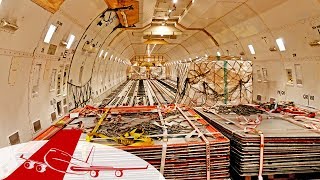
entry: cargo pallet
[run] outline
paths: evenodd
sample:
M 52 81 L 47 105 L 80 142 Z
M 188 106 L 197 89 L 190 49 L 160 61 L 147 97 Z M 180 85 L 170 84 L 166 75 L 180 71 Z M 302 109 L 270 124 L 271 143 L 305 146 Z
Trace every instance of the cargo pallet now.
M 100 120 L 96 123 L 94 128 L 87 135 L 85 139 L 79 139 L 82 140 L 91 141 L 104 144 L 103 138 L 99 139 L 100 135 L 97 131 L 102 125 L 102 123 L 108 115 L 115 116 L 121 114 L 124 118 L 127 114 L 136 113 L 149 113 L 158 114 L 160 122 L 164 129 L 163 134 L 159 134 L 165 138 L 156 142 L 158 144 L 134 147 L 135 146 L 125 146 L 118 144 L 113 145 L 116 147 L 127 151 L 144 159 L 155 167 L 164 175 L 166 179 L 197 179 L 201 180 L 226 179 L 230 177 L 229 169 L 230 141 L 206 121 L 199 116 L 193 109 L 178 105 L 169 105 L 167 106 L 146 106 L 124 107 L 97 108 L 91 107 L 80 108 L 75 112 L 79 112 L 79 116 L 78 120 L 91 111 L 98 112 L 101 114 Z M 178 138 L 171 138 L 171 135 L 167 133 L 167 130 L 165 126 L 165 118 L 161 115 L 173 110 L 172 109 L 179 113 L 185 124 L 187 124 L 197 135 L 194 136 L 193 140 L 189 142 L 181 141 L 176 141 Z M 67 123 L 74 121 L 70 116 L 66 116 L 63 122 L 64 126 L 60 126 L 57 130 L 50 128 L 46 130 L 34 140 L 46 140 L 50 138 L 61 129 L 68 128 Z
M 309 179 L 315 180 L 320 179 L 320 173 L 302 174 L 296 174 L 292 173 L 294 174 L 281 174 L 269 175 L 265 175 L 263 176 L 263 180 L 311 180 Z M 258 176 L 251 176 L 239 177 L 238 175 L 231 173 L 232 178 L 230 179 L 235 180 L 258 180 Z

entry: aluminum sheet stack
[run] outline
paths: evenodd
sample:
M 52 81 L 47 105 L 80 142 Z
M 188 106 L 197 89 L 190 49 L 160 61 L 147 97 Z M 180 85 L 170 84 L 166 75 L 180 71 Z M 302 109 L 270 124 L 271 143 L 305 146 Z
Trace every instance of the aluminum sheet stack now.
M 320 132 L 313 129 L 308 129 L 298 122 L 287 118 L 283 118 L 280 114 L 278 116 L 267 114 L 251 106 L 239 105 L 240 106 L 228 107 L 225 106 L 209 108 L 195 108 L 196 111 L 221 132 L 231 140 L 231 153 L 230 157 L 231 163 L 231 172 L 239 176 L 256 176 L 280 174 L 307 173 L 320 172 Z
M 136 107 L 126 108 L 122 107 L 112 108 L 108 117 L 111 120 L 119 116 L 121 111 L 121 121 L 117 121 L 124 123 L 119 131 L 130 131 L 133 129 L 138 129 L 137 132 L 144 132 L 144 135 L 152 138 L 153 142 L 152 144 L 140 146 L 136 144 L 133 146 L 129 145 L 127 146 L 119 145 L 116 141 L 105 140 L 108 138 L 93 138 L 93 142 L 111 145 L 129 152 L 142 158 L 151 164 L 164 174 L 166 179 L 220 179 L 229 179 L 229 163 L 230 145 L 229 140 L 206 121 L 199 116 L 194 110 L 183 107 L 184 108 L 169 106 L 159 108 L 150 106 L 148 107 Z M 111 131 L 102 123 L 97 132 L 111 135 Z M 129 119 L 130 123 L 126 123 Z M 148 116 L 151 119 L 148 121 Z M 129 125 L 133 127 L 128 128 Z

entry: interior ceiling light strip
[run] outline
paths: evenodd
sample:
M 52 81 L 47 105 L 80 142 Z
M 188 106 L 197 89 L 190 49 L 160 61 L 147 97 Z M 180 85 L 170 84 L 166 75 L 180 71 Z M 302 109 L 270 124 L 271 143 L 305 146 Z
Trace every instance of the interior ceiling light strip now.
M 276 42 L 278 46 L 280 51 L 285 51 L 286 49 L 282 38 L 278 38 L 277 40 L 276 38 Z
M 248 45 L 248 49 L 249 48 L 251 54 L 254 55 L 255 53 L 255 51 L 253 45 Z
M 75 36 L 72 34 L 70 34 L 68 42 L 66 48 L 69 49 L 70 49 L 75 39 Z
M 99 59 L 101 57 L 104 52 L 104 50 L 101 50 L 100 54 L 99 55 Z
M 53 35 L 57 28 L 56 26 L 51 24 L 48 30 L 44 40 L 45 43 L 50 43 L 51 40 Z

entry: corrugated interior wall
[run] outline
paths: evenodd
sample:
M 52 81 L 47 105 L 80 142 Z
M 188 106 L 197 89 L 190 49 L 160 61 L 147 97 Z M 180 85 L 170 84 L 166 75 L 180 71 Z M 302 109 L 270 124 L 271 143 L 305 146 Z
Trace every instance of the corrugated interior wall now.
M 33 129 L 33 122 L 40 119 L 42 130 L 49 126 L 55 120 L 63 116 L 71 109 L 75 107 L 73 96 L 71 92 L 71 86 L 68 90 L 68 81 L 77 86 L 82 86 L 91 81 L 91 93 L 89 104 L 103 98 L 113 89 L 122 82 L 126 80 L 126 65 L 114 60 L 117 55 L 120 58 L 113 49 L 107 49 L 106 44 L 113 39 L 117 32 L 110 33 L 118 23 L 117 18 L 109 26 L 96 26 L 99 20 L 99 16 L 107 7 L 103 1 L 69 0 L 64 2 L 60 9 L 54 14 L 50 13 L 31 1 L 29 0 L 8 0 L 2 1 L 0 13 L 0 17 L 16 23 L 20 28 L 16 31 L 0 30 L 0 65 L 1 69 L 0 74 L 1 100 L 0 105 L 1 121 L 0 142 L 0 148 L 9 144 L 8 136 L 18 131 L 20 136 L 21 142 L 29 141 L 38 134 L 41 130 L 36 132 Z M 82 51 L 82 47 L 87 40 L 98 45 L 98 50 L 94 53 L 90 53 Z M 51 24 L 55 25 L 57 28 L 49 44 L 44 42 L 45 36 Z M 75 41 L 69 50 L 61 42 L 67 40 L 71 33 L 75 36 Z M 99 57 L 101 50 L 108 52 Z M 82 66 L 84 67 L 81 74 L 80 70 Z

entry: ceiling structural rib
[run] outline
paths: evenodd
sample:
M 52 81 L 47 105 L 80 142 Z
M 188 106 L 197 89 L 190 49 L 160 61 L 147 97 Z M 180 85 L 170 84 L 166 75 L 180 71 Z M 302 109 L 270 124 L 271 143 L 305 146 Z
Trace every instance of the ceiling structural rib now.
M 209 26 L 236 9 L 243 4 L 249 0 L 234 0 L 230 1 L 218 0 L 205 0 L 206 2 L 202 0 L 198 1 L 195 1 L 190 8 L 186 10 L 184 14 L 180 17 L 179 23 L 182 24 L 187 27 L 192 28 L 190 27 L 199 28 L 204 28 Z
M 199 27 L 205 29 L 219 43 L 219 47 L 223 44 L 221 51 L 232 52 L 233 55 L 239 55 L 248 54 L 248 50 L 246 47 L 247 42 L 242 39 L 261 33 L 262 33 L 266 30 L 270 29 L 258 13 L 253 10 L 250 14 L 251 4 L 259 4 L 253 0 L 245 1 L 235 1 L 215 1 L 218 3 L 216 5 L 209 9 L 208 13 L 205 13 L 204 18 L 206 18 L 206 23 L 203 27 L 200 22 Z M 266 11 L 273 7 L 278 6 L 286 1 L 275 0 L 271 0 L 267 5 L 262 8 Z M 219 4 L 221 9 L 225 8 L 227 11 L 222 11 L 216 14 L 219 11 L 214 11 L 211 9 L 215 9 Z M 238 26 L 228 23 L 230 18 L 230 20 L 235 19 L 235 23 L 239 24 Z M 246 7 L 244 6 L 249 6 L 248 10 L 244 10 L 240 7 Z M 195 24 L 197 23 L 193 23 L 188 27 L 196 27 Z M 250 27 L 243 31 L 238 31 L 246 27 Z M 207 18 L 211 13 L 214 17 Z M 222 28 L 220 27 L 224 27 L 226 28 L 220 31 L 218 30 Z M 273 46 L 269 45 L 268 49 Z M 270 39 L 274 39 L 271 35 Z M 226 35 L 225 31 L 226 32 L 230 31 Z M 239 14 L 235 14 L 236 11 Z M 241 19 L 242 16 L 245 19 Z M 232 48 L 231 46 L 237 46 Z M 187 12 L 190 13 L 190 11 Z
M 213 55 L 217 52 L 227 55 L 241 56 L 247 58 L 253 58 L 254 56 L 250 54 L 247 44 L 252 44 L 249 37 L 264 32 L 271 32 L 267 24 L 259 14 L 269 10 L 286 2 L 282 0 L 271 0 L 262 7 L 253 0 L 180 0 L 176 2 L 169 0 L 150 0 L 150 3 L 145 0 L 140 0 L 139 5 L 140 12 L 138 27 L 132 28 L 120 28 L 124 31 L 118 31 L 116 36 L 111 37 L 106 46 L 111 47 L 115 49 L 118 45 L 121 46 L 119 53 L 128 52 L 134 52 L 136 56 L 143 54 L 148 55 L 147 46 L 142 44 L 157 44 L 151 54 L 160 54 L 169 59 L 180 59 L 188 56 L 193 57 L 208 54 Z M 179 31 L 172 30 L 167 34 L 163 32 L 157 34 L 157 29 L 169 28 L 174 27 Z M 127 38 L 128 40 L 119 44 L 117 39 Z M 148 8 L 153 10 L 153 17 L 150 9 L 145 17 L 144 11 Z M 123 47 L 132 49 L 132 51 L 125 51 Z M 275 38 L 271 34 L 266 37 Z M 258 51 L 262 47 L 257 47 Z M 257 12 L 253 10 L 254 6 Z
M 139 28 L 147 26 L 149 24 L 151 24 L 153 16 L 153 11 L 157 0 L 139 0 L 140 11 L 139 12 L 139 21 L 140 22 L 136 23 L 136 27 Z
M 250 5 L 246 3 L 246 5 L 250 10 L 254 12 L 264 25 L 266 27 L 267 31 L 270 35 L 272 39 L 276 39 L 276 37 L 272 32 L 271 30 L 260 15 L 258 11 L 257 11 L 252 7 L 253 5 L 253 3 L 250 7 Z M 276 50 L 278 49 L 274 46 L 276 45 L 271 45 L 267 44 L 269 45 L 269 50 Z M 276 0 L 272 2 L 277 5 L 278 5 L 284 2 L 282 1 Z M 280 58 L 283 62 L 283 56 L 281 52 L 279 50 L 278 52 L 279 56 L 282 58 Z M 268 5 L 266 5 L 264 10 L 261 11 L 265 11 L 267 9 Z
M 124 51 L 120 54 L 128 58 L 129 60 L 133 58 L 132 57 L 136 54 L 135 53 L 133 48 L 131 44 L 130 46 L 125 49 L 124 50 Z
M 151 26 L 151 24 L 147 24 L 146 26 L 139 28 L 122 28 L 122 31 L 121 31 L 114 37 L 113 38 L 108 44 L 107 46 L 110 47 L 112 46 L 116 39 L 117 38 L 124 32 L 126 31 L 130 32 L 135 31 L 143 31 L 149 27 Z M 130 38 L 129 39 L 130 41 Z
M 175 23 L 171 26 L 177 28 L 183 31 L 181 32 L 176 32 L 172 29 L 167 32 L 172 32 L 172 35 L 165 35 L 165 33 L 160 33 L 159 36 L 155 35 L 156 30 L 150 29 L 152 27 L 157 29 L 161 29 L 167 28 L 167 23 L 163 24 L 162 22 L 162 26 L 153 26 L 153 22 L 162 21 L 159 19 L 163 18 L 169 22 L 169 18 L 172 19 L 171 15 L 177 14 L 181 14 L 185 9 L 190 7 L 193 1 L 189 0 L 181 0 L 177 2 L 179 3 L 174 3 L 170 0 L 158 1 L 155 5 L 154 17 L 151 24 L 149 24 L 142 28 L 124 28 L 123 30 L 130 32 L 130 31 L 134 31 L 141 32 L 140 37 L 134 37 L 139 43 L 143 43 L 143 38 L 148 40 L 144 43 L 153 44 L 164 44 L 156 47 L 154 53 L 160 54 L 165 54 L 169 51 L 173 49 L 178 45 L 181 45 L 186 53 L 190 54 L 189 50 L 181 44 L 184 41 L 194 35 L 195 31 L 201 31 L 209 37 L 212 41 L 215 46 L 219 46 L 218 42 L 213 38 L 213 36 L 205 30 L 200 28 L 187 28 L 180 24 L 176 22 L 179 18 L 175 18 Z M 137 55 L 143 51 L 148 54 L 145 50 L 147 46 L 138 46 L 137 44 L 133 44 L 131 47 Z M 122 37 L 123 32 L 122 31 L 115 35 L 108 45 L 108 47 L 113 47 L 117 39 Z M 160 9 L 164 11 L 169 11 L 163 14 L 166 16 L 161 16 Z M 133 34 L 128 36 L 129 40 L 132 45 L 133 41 L 131 39 Z M 144 3 L 140 2 L 140 8 L 145 7 L 145 1 Z M 169 41 L 163 40 L 161 38 L 168 38 L 169 36 Z M 176 35 L 182 35 L 181 38 L 176 38 Z M 147 33 L 147 27 L 148 29 L 149 27 L 150 33 Z M 170 17 L 166 17 L 168 14 Z M 146 36 L 143 34 L 149 34 Z M 163 45 L 167 43 L 169 45 Z M 143 48 L 143 50 L 138 49 Z M 129 47 L 127 44 L 126 47 Z M 121 51 L 124 52 L 124 50 Z
M 188 28 L 179 23 L 176 23 L 176 25 L 177 25 L 185 30 L 194 31 L 201 31 L 205 33 L 213 42 L 216 46 L 219 46 L 219 44 L 217 40 L 206 30 L 201 28 Z

